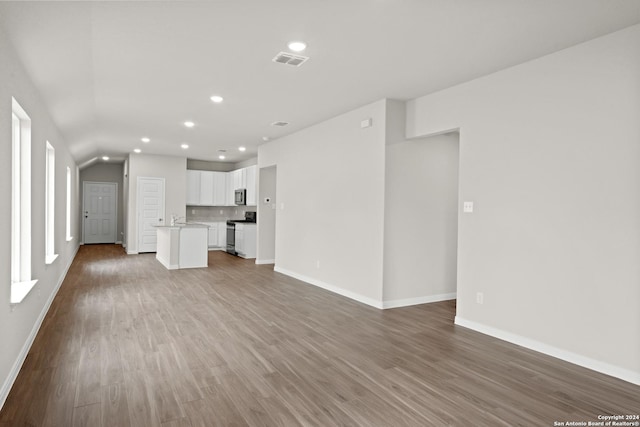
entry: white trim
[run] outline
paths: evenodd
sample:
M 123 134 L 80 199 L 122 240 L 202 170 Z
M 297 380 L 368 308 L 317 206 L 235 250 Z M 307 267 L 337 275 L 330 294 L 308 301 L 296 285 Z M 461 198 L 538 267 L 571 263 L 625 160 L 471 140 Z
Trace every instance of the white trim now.
M 610 376 L 618 378 L 636 385 L 640 385 L 640 372 L 633 371 L 603 362 L 531 339 L 512 333 L 478 323 L 456 316 L 455 319 L 455 324 L 523 347 L 590 369 Z
M 24 299 L 30 292 L 36 284 L 38 280 L 27 280 L 29 281 L 16 282 L 12 282 L 11 287 L 10 304 L 17 304 L 21 303 Z
M 138 253 L 138 251 L 127 251 L 127 253 L 126 251 L 127 255 L 137 255 Z
M 310 284 L 324 289 L 337 294 L 379 309 L 383 308 L 382 302 L 359 294 L 324 282 L 307 276 L 303 275 L 275 266 L 274 271 L 278 272 Z
M 117 244 L 122 245 L 122 241 L 120 240 L 121 241 L 116 241 L 115 244 Z
M 57 254 L 51 254 L 53 255 L 49 255 L 45 256 L 45 264 L 51 264 L 57 259 L 59 255 Z
M 450 293 L 433 295 L 404 299 L 382 301 L 384 302 L 382 304 L 384 309 L 404 307 L 409 306 L 444 301 L 449 300 L 456 299 L 457 295 L 454 291 L 454 293 Z
M 264 260 L 260 259 L 256 259 L 255 264 L 261 265 L 264 264 L 275 264 L 275 259 L 268 259 Z
M 170 262 L 166 260 L 162 257 L 157 254 L 156 253 L 156 258 L 163 266 L 169 270 L 173 270 L 178 269 L 180 268 L 179 264 L 170 264 Z
M 77 253 L 79 246 L 77 246 L 63 273 L 60 277 L 56 286 L 46 302 L 41 312 L 11 369 L 0 390 L 0 408 L 1 410 L 25 360 L 36 336 L 48 311 L 63 282 L 74 259 Z

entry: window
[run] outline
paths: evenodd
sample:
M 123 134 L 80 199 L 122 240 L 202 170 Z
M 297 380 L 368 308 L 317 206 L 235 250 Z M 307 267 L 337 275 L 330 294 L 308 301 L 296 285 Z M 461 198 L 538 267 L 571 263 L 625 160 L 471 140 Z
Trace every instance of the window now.
M 69 166 L 66 169 L 66 240 L 70 241 L 74 238 L 71 234 L 71 170 Z
M 11 207 L 12 211 L 11 218 L 11 295 L 10 302 L 14 304 L 23 300 L 36 283 L 36 280 L 31 280 L 31 150 L 31 121 L 26 113 L 19 105 L 16 100 L 12 98 L 12 194 Z
M 45 235 L 45 264 L 51 264 L 58 256 L 55 252 L 55 148 L 46 140 L 46 147 L 45 170 L 46 175 L 45 182 Z

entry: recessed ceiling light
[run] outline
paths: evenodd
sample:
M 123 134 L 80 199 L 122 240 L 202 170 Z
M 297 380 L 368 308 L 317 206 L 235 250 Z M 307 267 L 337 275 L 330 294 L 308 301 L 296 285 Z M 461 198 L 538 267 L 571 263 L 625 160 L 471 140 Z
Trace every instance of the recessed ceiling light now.
M 287 46 L 291 50 L 295 52 L 301 52 L 305 50 L 306 48 L 306 43 L 305 43 L 301 41 L 291 41 L 293 42 L 289 42 Z
M 148 143 L 150 142 L 150 138 L 146 137 L 141 138 L 141 141 L 144 143 Z
M 242 146 L 241 146 L 237 149 L 242 152 L 246 151 L 246 147 Z
M 225 155 L 220 155 L 217 157 L 221 160 L 224 160 L 226 158 Z
M 136 153 L 141 153 L 141 149 L 137 148 L 136 147 L 133 151 Z
M 109 157 L 108 156 L 104 156 L 101 158 L 105 161 L 108 161 L 109 159 Z
M 218 95 L 214 95 L 210 97 L 211 101 L 215 103 L 219 103 L 223 102 L 224 98 Z
M 184 126 L 187 126 L 185 127 L 191 128 L 195 126 L 195 123 L 191 121 L 186 121 L 184 122 Z
M 181 146 L 182 149 L 188 149 L 189 147 L 189 145 L 185 143 L 182 143 Z

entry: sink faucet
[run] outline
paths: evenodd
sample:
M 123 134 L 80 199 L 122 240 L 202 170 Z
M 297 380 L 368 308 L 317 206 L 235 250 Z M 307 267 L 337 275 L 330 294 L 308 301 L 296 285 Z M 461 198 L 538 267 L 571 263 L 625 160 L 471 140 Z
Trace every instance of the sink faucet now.
M 171 226 L 172 226 L 176 225 L 176 221 L 177 222 L 181 219 L 186 219 L 187 218 L 178 216 L 176 214 L 172 214 L 171 217 Z

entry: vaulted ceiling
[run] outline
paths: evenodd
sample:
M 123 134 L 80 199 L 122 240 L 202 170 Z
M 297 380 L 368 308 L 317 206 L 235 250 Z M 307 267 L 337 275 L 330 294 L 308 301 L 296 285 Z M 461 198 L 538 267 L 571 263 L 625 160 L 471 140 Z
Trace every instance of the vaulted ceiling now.
M 203 160 L 218 160 L 219 150 L 227 150 L 226 161 L 235 162 L 254 156 L 264 137 L 274 139 L 380 98 L 409 99 L 431 93 L 571 46 L 640 22 L 640 1 L 634 0 L 214 0 L 206 1 L 182 1 L 0 2 L 0 22 L 41 94 L 79 165 L 105 154 L 122 159 L 138 147 L 145 153 L 185 156 Z M 271 61 L 280 51 L 288 51 L 287 42 L 301 39 L 309 45 L 302 54 L 311 58 L 298 68 Z M 218 93 L 225 98 L 221 104 L 211 103 L 210 96 Z M 277 120 L 291 123 L 285 127 L 270 126 Z M 182 123 L 191 119 L 196 125 L 189 130 Z M 142 143 L 141 137 L 150 137 L 150 143 Z M 183 142 L 189 145 L 187 151 L 179 147 Z M 238 146 L 248 147 L 246 152 L 237 151 Z

